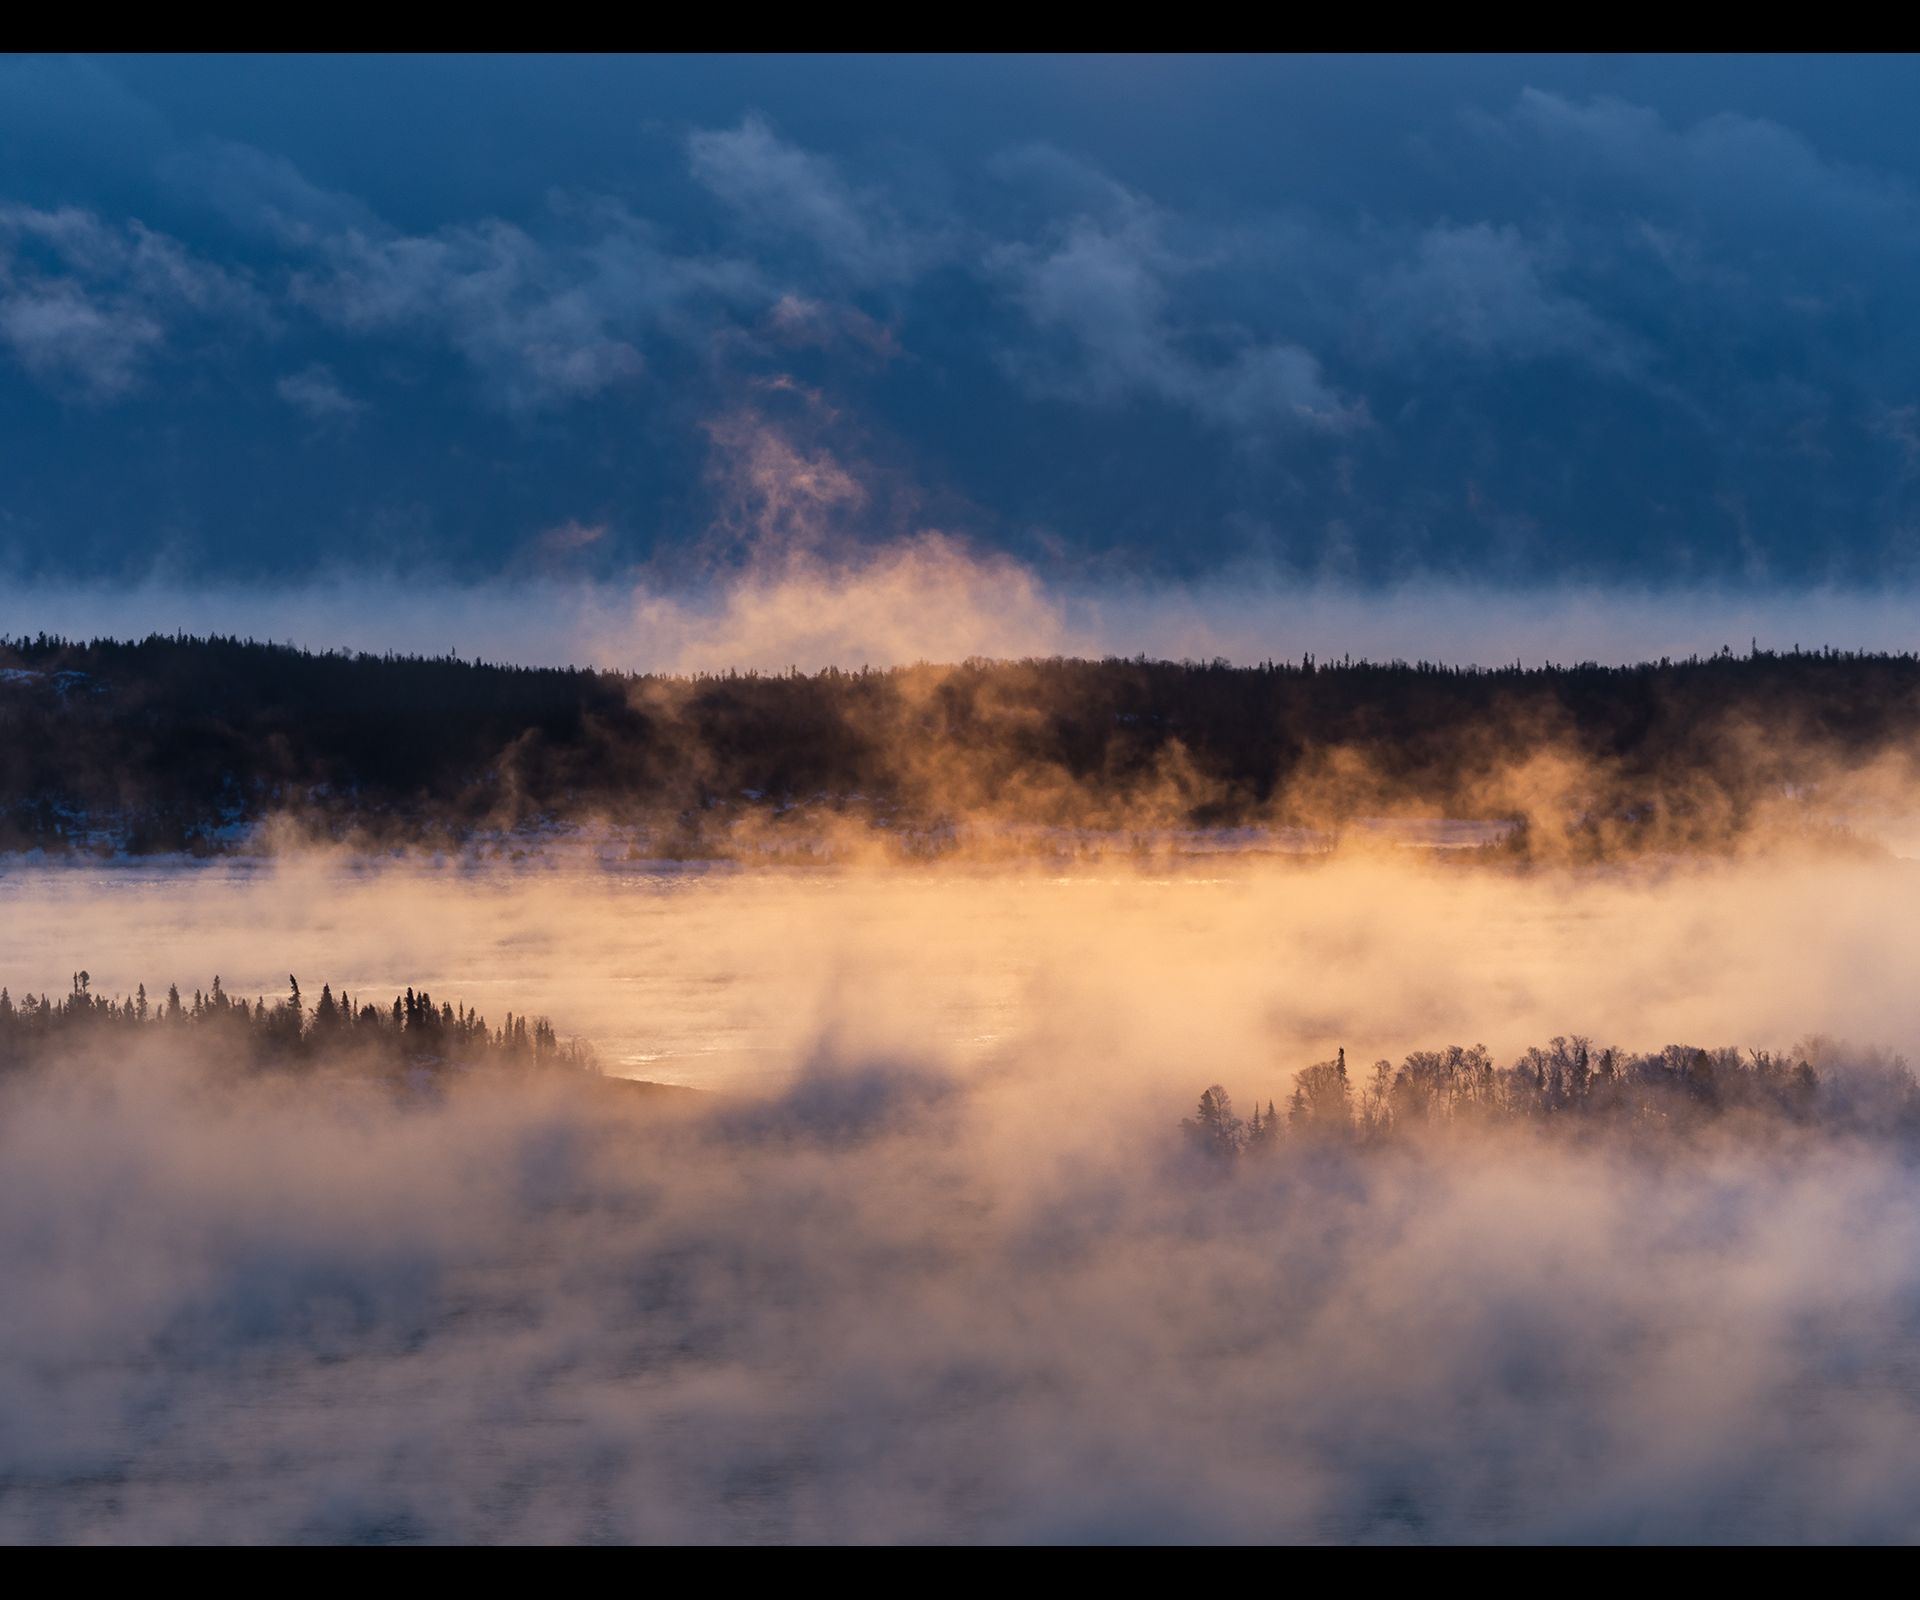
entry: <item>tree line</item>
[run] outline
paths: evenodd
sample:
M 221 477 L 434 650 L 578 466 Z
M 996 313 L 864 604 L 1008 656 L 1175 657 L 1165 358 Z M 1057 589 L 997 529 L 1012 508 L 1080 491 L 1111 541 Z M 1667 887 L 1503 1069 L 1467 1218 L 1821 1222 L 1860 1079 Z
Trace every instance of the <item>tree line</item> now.
M 1215 1161 L 1267 1155 L 1289 1142 L 1372 1142 L 1423 1130 L 1519 1123 L 1577 1128 L 1688 1132 L 1714 1124 L 1820 1126 L 1858 1132 L 1920 1134 L 1920 1090 L 1904 1057 L 1879 1050 L 1858 1050 L 1818 1036 L 1785 1053 L 1678 1045 L 1643 1053 L 1598 1046 L 1584 1036 L 1559 1036 L 1499 1067 L 1482 1045 L 1410 1052 L 1399 1064 L 1380 1059 L 1356 1082 L 1344 1052 L 1299 1071 L 1284 1109 L 1271 1100 L 1242 1119 L 1222 1085 L 1209 1086 L 1181 1128 L 1193 1145 Z
M 730 673 L 677 677 L 296 648 L 228 637 L 74 641 L 43 635 L 0 640 L 0 849 L 85 849 L 106 828 L 126 850 L 220 850 L 250 820 L 290 812 L 328 830 L 384 830 L 400 838 L 442 837 L 541 820 L 601 819 L 663 825 L 698 837 L 714 815 L 750 809 L 771 817 L 827 806 L 931 825 L 963 815 L 1068 825 L 1138 817 L 1189 825 L 1330 820 L 1409 807 L 1452 817 L 1520 812 L 1488 775 L 1551 751 L 1563 768 L 1588 774 L 1580 800 L 1589 826 L 1685 846 L 1722 841 L 1780 795 L 1809 792 L 1831 773 L 1914 748 L 1920 729 L 1920 656 L 1755 649 L 1616 667 L 1587 664 L 1481 668 L 1310 657 L 1237 668 L 1222 662 L 1051 659 L 778 674 Z
M 76 1047 L 165 1038 L 185 1039 L 217 1059 L 267 1067 L 309 1068 L 342 1065 L 405 1067 L 499 1067 L 536 1070 L 598 1071 L 592 1048 L 581 1040 L 561 1040 L 548 1018 L 509 1015 L 493 1028 L 471 1008 L 435 1002 L 429 993 L 410 986 L 387 1005 L 356 1001 L 344 990 L 337 998 L 328 983 L 311 1005 L 291 974 L 287 995 L 275 1001 L 232 996 L 216 974 L 208 990 L 194 990 L 190 1001 L 172 984 L 163 998 L 151 999 L 143 983 L 132 996 L 113 998 L 93 991 L 91 973 L 80 971 L 64 996 L 26 994 L 17 1001 L 0 987 L 0 1071 L 33 1066 L 67 1054 Z

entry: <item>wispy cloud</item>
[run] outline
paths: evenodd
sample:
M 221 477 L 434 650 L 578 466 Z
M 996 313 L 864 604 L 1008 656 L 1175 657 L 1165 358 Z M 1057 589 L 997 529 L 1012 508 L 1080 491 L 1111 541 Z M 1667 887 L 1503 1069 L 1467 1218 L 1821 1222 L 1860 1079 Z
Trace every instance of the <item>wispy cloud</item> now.
M 899 284 L 918 274 L 941 248 L 937 235 L 908 226 L 881 191 L 855 189 L 832 161 L 781 138 L 762 115 L 748 114 L 735 129 L 697 130 L 687 140 L 693 177 L 734 212 L 747 235 L 800 243 L 836 274 L 855 284 Z
M 1523 235 L 1516 227 L 1482 224 L 1431 227 L 1420 235 L 1411 258 L 1388 269 L 1369 287 L 1369 334 L 1384 345 L 1383 354 L 1417 354 L 1422 347 L 1444 347 L 1483 360 L 1525 361 L 1562 358 L 1583 362 L 1603 371 L 1629 374 L 1646 357 L 1638 339 L 1609 325 L 1584 302 L 1550 282 L 1546 246 Z
M 364 403 L 349 395 L 326 364 L 314 363 L 299 371 L 284 376 L 276 382 L 275 391 L 282 400 L 315 422 L 347 422 L 366 410 Z
M 172 333 L 188 326 L 239 320 L 259 328 L 267 318 L 266 301 L 245 277 L 198 256 L 177 240 L 134 221 L 117 224 L 81 207 L 50 210 L 0 204 L 0 337 L 29 374 L 60 392 L 96 402 L 115 398 L 135 388 Z
M 1208 425 L 1242 433 L 1301 428 L 1341 433 L 1366 424 L 1365 402 L 1341 394 L 1327 381 L 1318 358 L 1297 343 L 1265 338 L 1236 326 L 1180 321 L 1174 291 L 1180 277 L 1201 265 L 1168 242 L 1165 214 L 1151 202 L 1099 175 L 1087 173 L 1081 183 L 1094 205 L 1047 230 L 1041 241 L 994 244 L 985 254 L 986 273 L 1023 312 L 1039 347 L 1013 346 L 1003 354 L 1007 368 L 1035 393 L 1111 405 L 1147 398 L 1185 409 Z

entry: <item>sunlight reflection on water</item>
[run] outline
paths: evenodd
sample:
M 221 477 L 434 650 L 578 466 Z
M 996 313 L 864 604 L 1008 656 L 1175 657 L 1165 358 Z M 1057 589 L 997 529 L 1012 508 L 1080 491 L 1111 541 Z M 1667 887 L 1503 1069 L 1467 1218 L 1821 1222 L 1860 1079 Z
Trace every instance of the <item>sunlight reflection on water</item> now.
M 1904 905 L 1904 864 L 1699 870 L 1690 878 L 1656 867 L 1530 876 L 1422 865 L 1419 851 L 1343 864 L 1215 854 L 1171 863 L 873 869 L 615 861 L 559 850 L 517 861 L 363 859 L 346 856 L 0 864 L 0 984 L 58 995 L 83 966 L 99 993 L 205 987 L 217 972 L 230 993 L 280 997 L 292 972 L 311 999 L 323 984 L 384 1006 L 408 983 L 500 1021 L 507 1012 L 551 1015 L 562 1032 L 590 1039 L 609 1072 L 716 1089 L 777 1083 L 853 1017 L 885 1020 L 880 1045 L 981 1061 L 1046 1020 L 1065 991 L 1169 1038 L 1171 1052 L 1260 1029 L 1276 1049 L 1391 1054 L 1452 1039 L 1514 1049 L 1564 1031 L 1612 1032 L 1626 1016 L 1672 1038 L 1781 1042 L 1778 1034 L 1874 1024 L 1874 1036 L 1904 1049 L 1920 1030 L 1899 950 L 1873 932 Z M 1768 929 L 1798 928 L 1792 959 Z

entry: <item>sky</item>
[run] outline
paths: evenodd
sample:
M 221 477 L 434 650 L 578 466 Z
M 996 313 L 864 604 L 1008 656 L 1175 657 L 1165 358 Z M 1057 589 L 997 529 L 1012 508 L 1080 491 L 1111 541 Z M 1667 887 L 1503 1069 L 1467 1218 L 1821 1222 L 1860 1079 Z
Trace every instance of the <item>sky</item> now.
M 262 58 L 0 59 L 0 582 L 272 583 L 372 568 L 423 584 L 703 571 L 742 560 L 742 484 L 757 485 L 755 539 L 785 514 L 859 545 L 936 533 L 1059 582 L 1187 582 L 1249 569 L 1353 586 L 1564 584 L 1864 588 L 1912 582 L 1920 554 L 1920 60 L 1896 58 Z

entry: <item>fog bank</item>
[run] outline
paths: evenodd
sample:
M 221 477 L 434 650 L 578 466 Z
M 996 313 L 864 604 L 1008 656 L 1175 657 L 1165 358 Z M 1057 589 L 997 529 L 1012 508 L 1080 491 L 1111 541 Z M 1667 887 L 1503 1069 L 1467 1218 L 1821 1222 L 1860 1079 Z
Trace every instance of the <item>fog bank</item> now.
M 1885 1540 L 1911 1537 L 1920 1466 L 1911 1348 L 1920 1293 L 1920 1197 L 1910 1163 L 1873 1146 L 1704 1147 L 1682 1160 L 1512 1138 L 1291 1158 L 1223 1180 L 1175 1138 L 1168 1106 L 1057 1078 L 1042 1047 L 965 1078 L 932 1060 L 821 1051 L 788 1091 L 687 1116 L 621 1113 L 534 1085 L 476 1091 L 408 1108 L 313 1086 L 236 1087 L 151 1058 L 21 1087 L 0 1102 L 0 1536 L 12 1541 L 1241 1540 Z
M 1522 589 L 1426 575 L 1374 590 L 1251 567 L 1184 584 L 1050 580 L 1009 558 L 972 555 L 960 544 L 932 535 L 830 560 L 797 554 L 695 585 L 599 581 L 532 575 L 476 581 L 470 575 L 349 573 L 285 588 L 203 582 L 61 583 L 40 579 L 0 582 L 0 634 L 137 637 L 151 632 L 237 635 L 313 647 L 479 657 L 522 664 L 671 672 L 874 666 L 1057 654 L 1260 662 L 1269 659 L 1423 659 L 1455 665 L 1596 661 L 1615 665 L 1749 647 L 1910 650 L 1920 643 L 1915 594 L 1901 589 L 1632 588 L 1578 584 Z
M 1777 859 L 1527 872 L 1464 871 L 1393 854 L 1287 866 L 1213 860 L 1126 871 L 669 871 L 540 860 L 484 867 L 297 853 L 199 868 L 9 868 L 0 879 L 0 982 L 59 991 L 85 965 L 97 992 L 204 982 L 277 996 L 289 972 L 382 997 L 400 973 L 491 1013 L 543 1010 L 594 1042 L 610 1070 L 723 1090 L 678 1107 L 567 1074 L 401 1096 L 340 1082 L 234 1078 L 149 1039 L 0 1085 L 0 1538 L 11 1540 L 1895 1540 L 1913 1537 L 1920 1484 L 1920 1185 L 1902 1144 L 1807 1130 L 1650 1143 L 1464 1131 L 1361 1150 L 1300 1148 L 1223 1173 L 1178 1128 L 1207 1083 L 1284 1105 L 1296 1070 L 1344 1045 L 1356 1066 L 1423 1046 L 1484 1042 L 1501 1062 L 1552 1035 L 1777 1049 L 1816 1031 L 1913 1052 L 1920 1025 L 1906 865 Z

